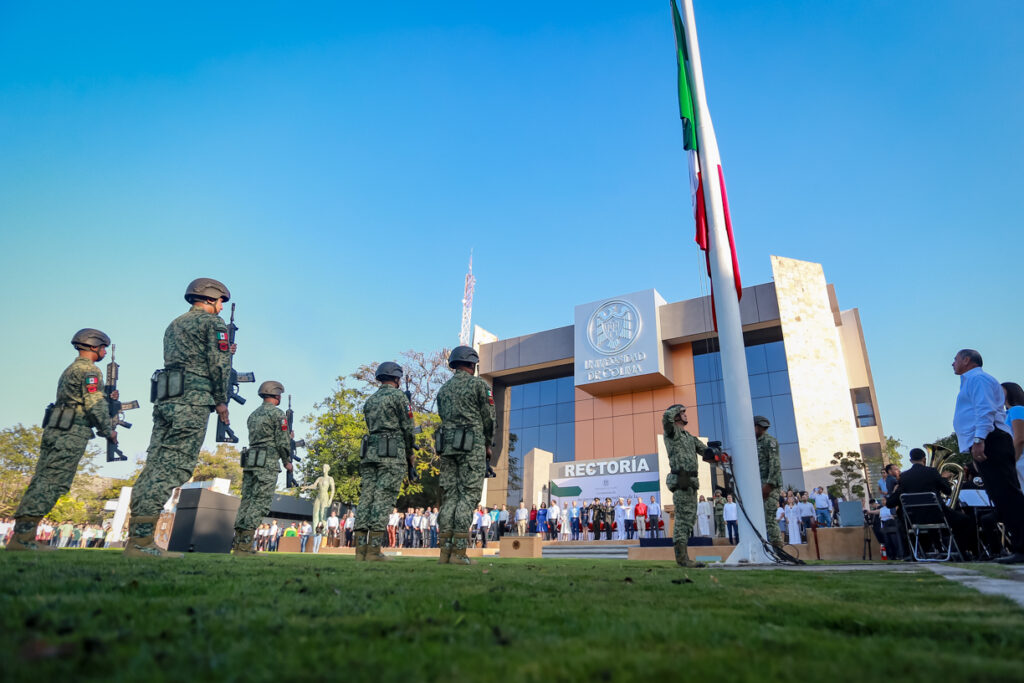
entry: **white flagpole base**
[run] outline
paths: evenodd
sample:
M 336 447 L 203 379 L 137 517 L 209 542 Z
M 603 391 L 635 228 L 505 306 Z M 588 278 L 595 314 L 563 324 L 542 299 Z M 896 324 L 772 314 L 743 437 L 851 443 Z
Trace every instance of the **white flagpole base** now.
M 731 555 L 725 560 L 724 564 L 729 565 L 772 565 L 776 564 L 775 560 L 766 553 L 762 544 L 757 541 L 746 541 L 738 543 Z

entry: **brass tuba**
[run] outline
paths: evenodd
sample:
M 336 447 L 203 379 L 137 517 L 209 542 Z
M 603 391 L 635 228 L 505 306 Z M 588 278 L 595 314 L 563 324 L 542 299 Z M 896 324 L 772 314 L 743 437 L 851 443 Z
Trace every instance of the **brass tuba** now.
M 963 466 L 956 462 L 952 461 L 952 457 L 958 454 L 939 444 L 931 443 L 923 445 L 929 455 L 929 465 L 937 470 L 942 474 L 945 470 L 951 473 L 950 481 L 952 488 L 951 494 L 944 498 L 944 503 L 953 510 L 959 505 L 959 492 L 965 477 L 965 471 Z

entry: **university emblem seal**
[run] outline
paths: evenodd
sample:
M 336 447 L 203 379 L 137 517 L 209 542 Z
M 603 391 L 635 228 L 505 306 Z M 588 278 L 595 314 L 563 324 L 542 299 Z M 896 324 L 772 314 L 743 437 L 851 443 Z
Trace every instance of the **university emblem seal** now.
M 601 354 L 610 355 L 618 353 L 629 347 L 639 335 L 641 324 L 640 316 L 637 310 L 631 303 L 621 300 L 612 300 L 601 305 L 593 314 L 588 322 L 587 337 L 592 347 Z

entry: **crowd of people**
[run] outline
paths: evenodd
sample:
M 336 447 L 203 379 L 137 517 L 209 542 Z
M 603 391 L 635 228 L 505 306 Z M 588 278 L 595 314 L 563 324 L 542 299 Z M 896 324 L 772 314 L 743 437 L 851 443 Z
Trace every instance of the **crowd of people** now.
M 93 524 L 74 524 L 69 521 L 59 522 L 44 517 L 36 528 L 35 542 L 55 548 L 85 548 L 104 547 L 109 533 L 109 526 Z M 15 524 L 15 518 L 0 518 L 0 547 L 5 547 L 14 532 Z

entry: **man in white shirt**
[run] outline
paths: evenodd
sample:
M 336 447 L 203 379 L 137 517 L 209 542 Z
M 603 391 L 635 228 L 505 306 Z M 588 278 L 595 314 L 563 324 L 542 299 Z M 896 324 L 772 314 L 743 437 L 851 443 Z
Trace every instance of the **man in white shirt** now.
M 575 541 L 580 539 L 580 511 L 576 501 L 574 500 L 572 504 L 572 508 L 568 511 L 568 515 L 571 527 L 571 540 Z
M 303 521 L 300 527 L 300 553 L 305 553 L 307 545 L 313 530 L 311 524 L 307 521 Z
M 557 540 L 558 527 L 560 515 L 560 509 L 557 501 L 552 501 L 552 502 L 548 509 L 547 521 L 549 529 L 549 533 L 548 537 L 552 540 Z
M 815 491 L 813 495 L 816 515 L 819 526 L 831 527 L 831 504 L 828 495 L 820 485 Z
M 428 508 L 429 512 L 430 548 L 438 548 L 438 524 L 437 520 L 438 516 L 438 508 L 434 507 L 435 508 Z
M 625 540 L 625 500 L 620 496 L 614 510 L 615 536 L 616 540 Z
M 280 528 L 276 520 L 273 520 L 270 529 L 268 540 L 268 550 L 274 552 L 278 550 L 278 541 L 280 534 Z
M 506 505 L 502 505 L 498 518 L 498 524 L 496 530 L 496 537 L 500 540 L 501 536 L 508 533 L 509 514 Z
M 815 516 L 815 510 L 814 506 L 809 500 L 807 492 L 802 492 L 800 501 L 797 505 L 799 514 L 804 532 L 806 541 L 813 520 Z
M 736 545 L 739 539 L 738 532 L 738 515 L 737 504 L 733 501 L 733 497 L 730 493 L 726 498 L 727 502 L 723 505 L 723 518 L 726 524 L 727 534 L 730 544 Z
M 996 513 L 1006 529 L 1012 554 L 996 561 L 1006 564 L 1024 563 L 1024 495 L 1018 485 L 1015 466 L 1015 453 L 1012 436 L 1005 420 L 1005 393 L 997 380 L 982 369 L 982 356 L 974 349 L 963 349 L 956 354 L 952 364 L 954 373 L 960 376 L 961 384 L 956 400 L 953 424 L 961 452 L 970 452 L 975 465 L 983 480 L 986 492 L 996 509 Z
M 634 532 L 634 525 L 635 513 L 632 498 L 626 500 L 625 505 L 625 537 L 630 540 L 633 538 Z
M 521 501 L 515 513 L 516 531 L 518 536 L 526 536 L 529 519 L 529 512 L 525 506 L 525 502 Z
M 660 533 L 659 524 L 661 515 L 660 506 L 655 497 L 656 496 L 651 496 L 648 506 L 648 517 L 650 529 L 649 534 L 650 538 L 656 538 L 660 537 Z
M 339 540 L 340 521 L 336 511 L 332 510 L 331 514 L 327 521 L 328 541 L 328 547 L 337 547 L 340 545 Z

